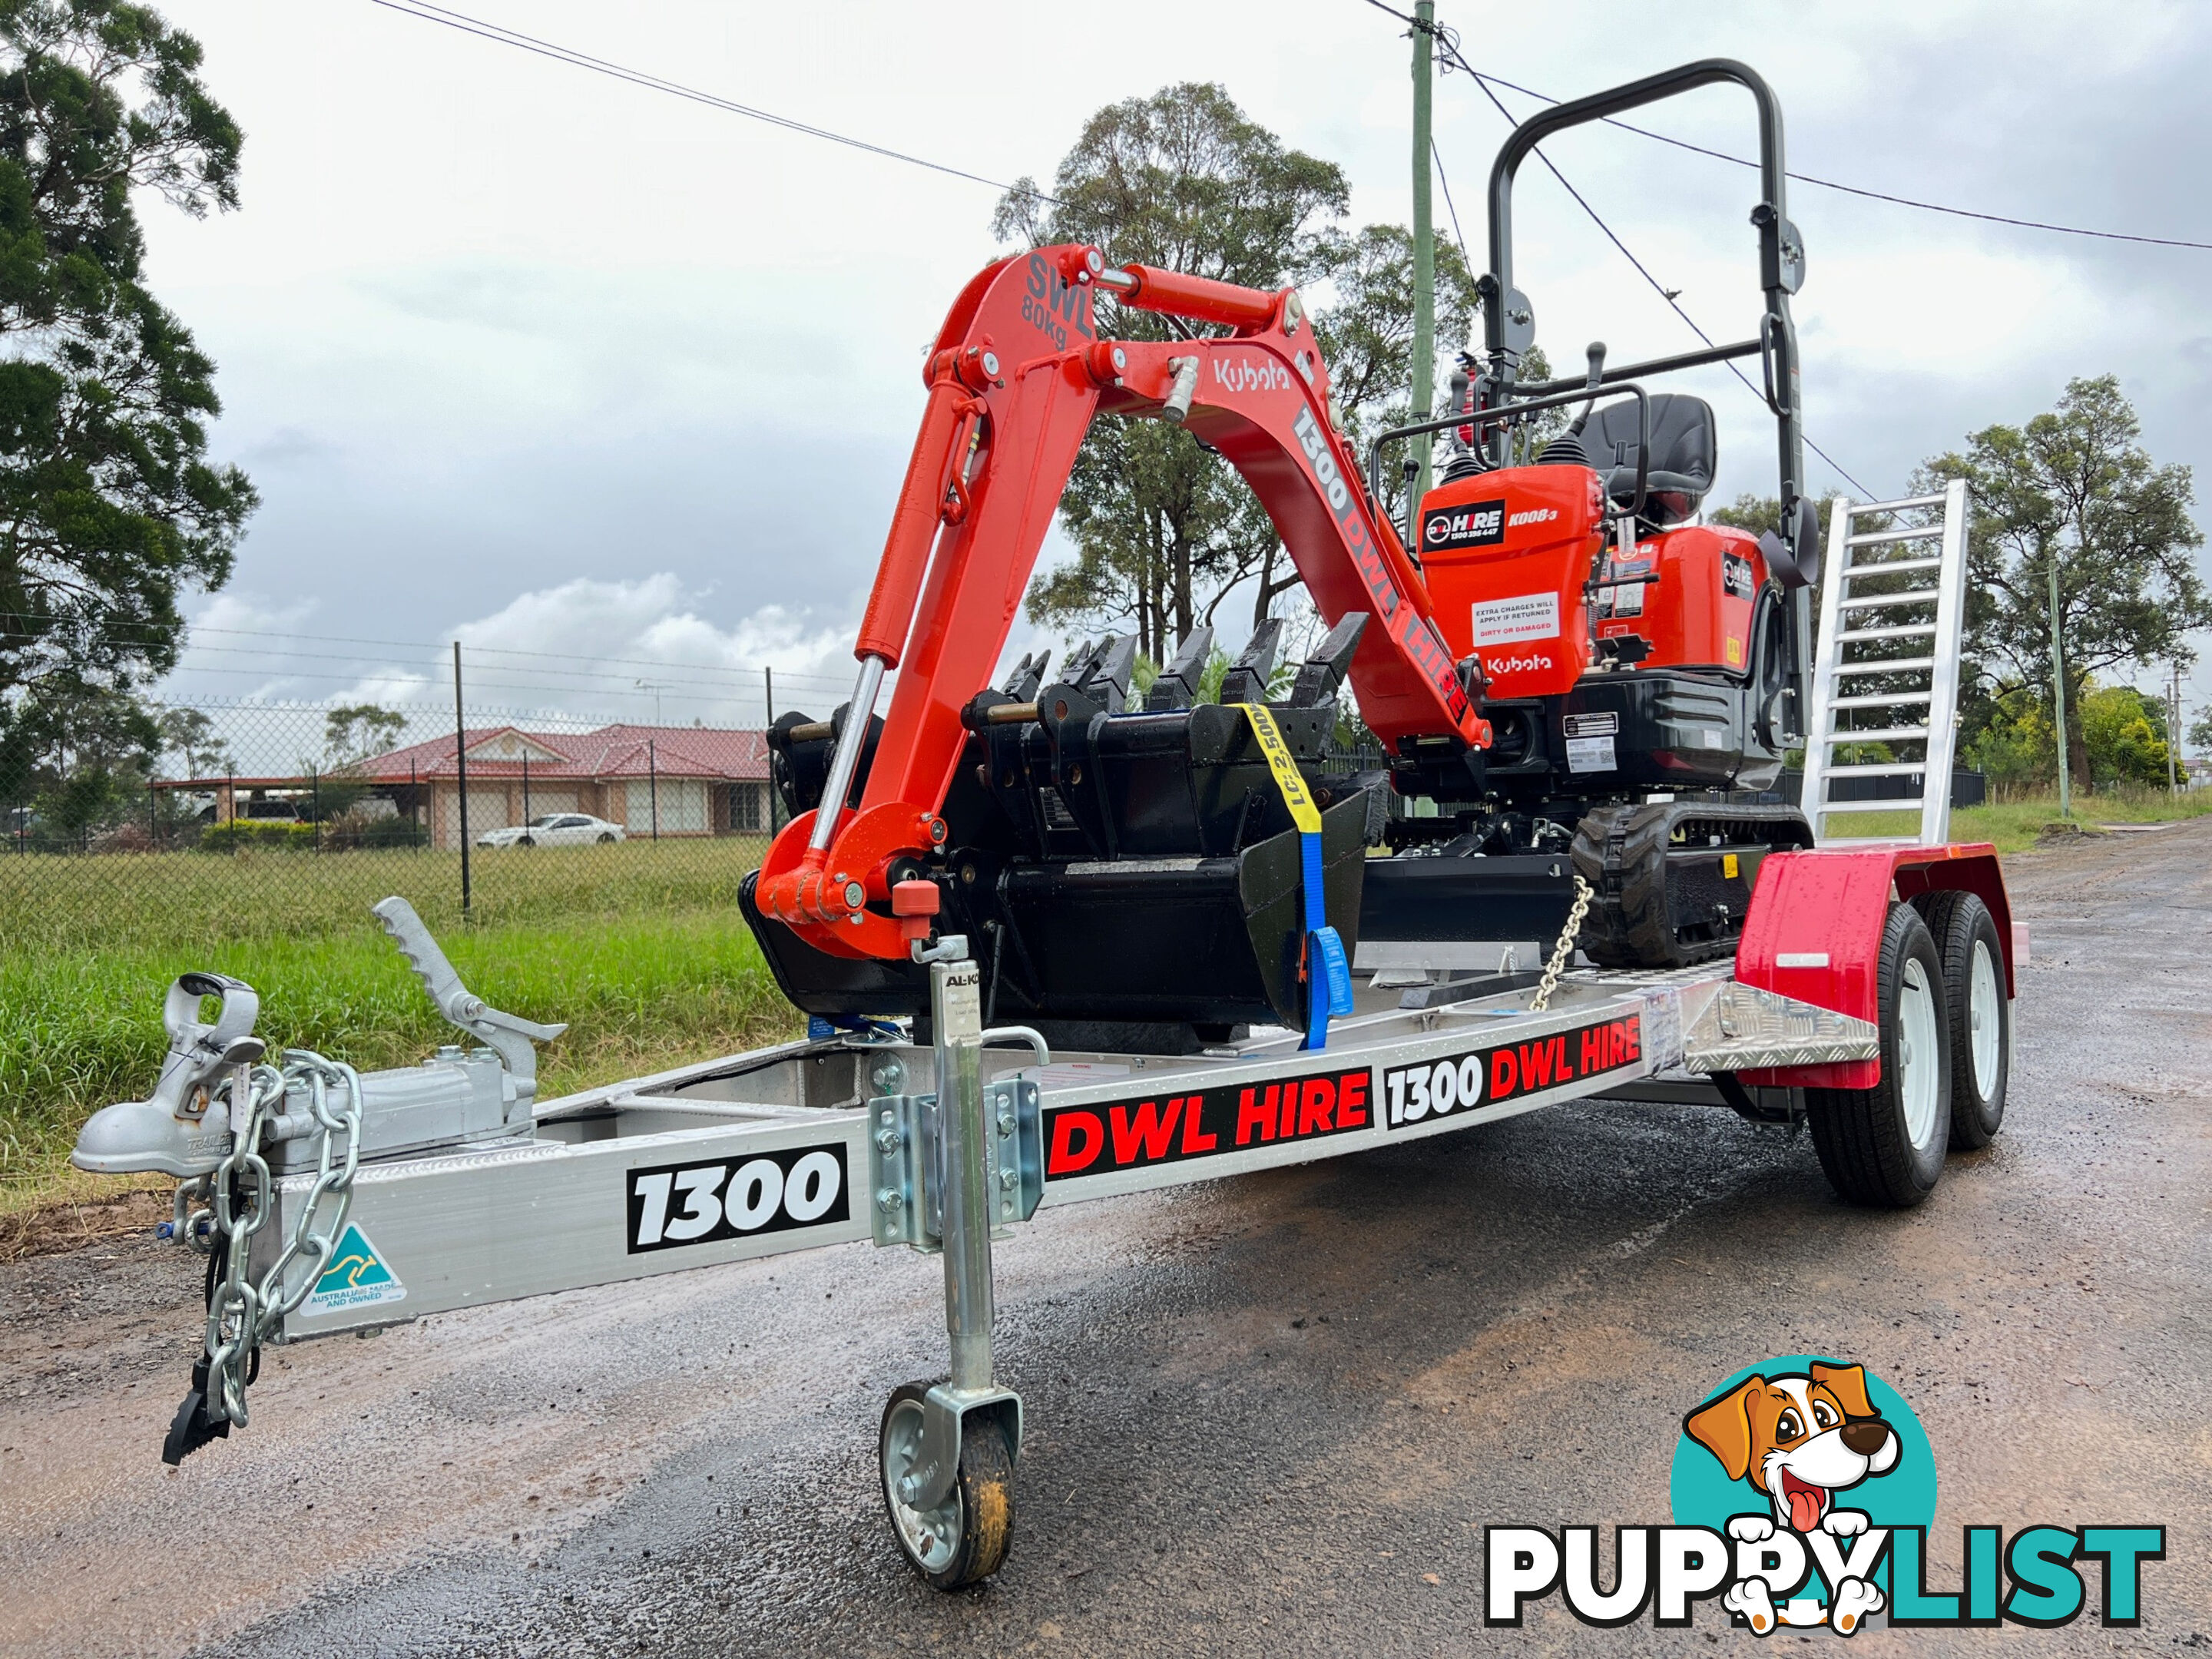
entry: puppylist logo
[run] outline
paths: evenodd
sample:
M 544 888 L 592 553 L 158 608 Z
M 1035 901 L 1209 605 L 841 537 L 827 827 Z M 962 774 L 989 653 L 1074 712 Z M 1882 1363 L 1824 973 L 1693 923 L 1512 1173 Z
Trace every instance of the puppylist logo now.
M 1493 1526 L 1486 1529 L 1486 1625 L 1521 1626 L 1526 1605 L 1557 1595 L 1577 1620 L 1596 1627 L 1627 1626 L 1649 1612 L 1656 1627 L 1688 1627 L 1700 1601 L 1717 1601 L 1732 1624 L 1763 1638 L 1785 1626 L 1851 1636 L 1880 1614 L 1892 1628 L 2069 1625 L 2087 1609 L 2090 1579 L 2100 1581 L 2099 1623 L 2112 1628 L 2139 1626 L 2142 1566 L 2166 1557 L 2162 1525 L 2029 1525 L 2006 1537 L 1997 1525 L 1966 1527 L 1957 1591 L 1929 1589 L 1927 1542 L 1937 1498 L 1934 1457 L 1926 1433 L 1902 1395 L 1859 1365 L 1809 1355 L 1779 1357 L 1733 1375 L 1684 1417 L 1670 1475 L 1673 1526 L 1615 1526 L 1617 1564 L 1610 1589 L 1599 1584 L 1596 1526 Z

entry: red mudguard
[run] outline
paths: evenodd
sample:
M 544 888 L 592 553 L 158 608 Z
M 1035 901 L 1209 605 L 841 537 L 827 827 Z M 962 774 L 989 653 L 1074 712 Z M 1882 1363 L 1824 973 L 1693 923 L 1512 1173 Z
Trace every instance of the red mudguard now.
M 1990 843 L 1971 843 L 1934 848 L 1899 846 L 1773 854 L 1762 863 L 1736 958 L 1737 981 L 1878 1024 L 1878 957 L 1890 903 L 1935 890 L 1958 889 L 1974 892 L 1990 909 L 2003 952 L 2007 995 L 2014 994 L 2017 944 L 1999 861 Z M 1857 1089 L 1870 1087 L 1881 1080 L 1879 1059 L 1743 1072 L 1739 1079 L 1747 1085 Z

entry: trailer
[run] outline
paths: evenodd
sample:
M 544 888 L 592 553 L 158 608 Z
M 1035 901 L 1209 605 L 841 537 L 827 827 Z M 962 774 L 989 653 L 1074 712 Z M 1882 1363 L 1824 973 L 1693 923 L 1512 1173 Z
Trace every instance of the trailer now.
M 984 1025 L 976 963 L 957 948 L 931 963 L 932 1041 L 887 1021 L 538 1102 L 533 1046 L 560 1030 L 514 1018 L 472 997 L 404 899 L 376 907 L 436 1005 L 465 1036 L 417 1066 L 366 1075 L 300 1052 L 268 1065 L 251 1030 L 258 999 L 239 981 L 190 974 L 170 994 L 171 1054 L 154 1099 L 105 1109 L 79 1139 L 78 1163 L 99 1170 L 163 1168 L 183 1176 L 172 1237 L 210 1255 L 208 1346 L 164 1449 L 169 1462 L 245 1423 L 257 1347 L 376 1328 L 443 1311 L 860 1241 L 943 1255 L 950 1363 L 942 1377 L 902 1386 L 886 1401 L 878 1449 L 885 1505 L 898 1545 L 931 1583 L 951 1589 L 997 1571 L 1012 1539 L 1023 1406 L 993 1366 L 993 1252 L 1042 1206 L 1105 1199 L 1411 1143 L 1585 1098 L 1700 1103 L 1809 1130 L 1838 1194 L 1858 1204 L 1903 1205 L 1926 1195 L 1951 1147 L 1983 1146 L 2001 1123 L 2010 1058 L 2012 976 L 2026 937 L 2012 922 L 1992 848 L 1898 845 L 1779 854 L 1766 860 L 1736 962 L 1655 971 L 1574 968 L 1567 937 L 1540 971 L 1376 970 L 1319 1050 L 1291 1029 L 1262 1030 L 1192 1055 L 1052 1050 L 1034 1030 Z
M 771 973 L 811 1024 L 807 1039 L 541 1103 L 536 1046 L 561 1034 L 474 997 L 404 899 L 374 908 L 464 1040 L 417 1066 L 369 1074 L 299 1051 L 267 1063 L 251 986 L 189 974 L 168 994 L 169 1057 L 149 1099 L 105 1108 L 79 1137 L 80 1167 L 178 1176 L 173 1237 L 210 1255 L 204 1351 L 163 1449 L 171 1463 L 244 1425 L 260 1348 L 473 1305 L 863 1240 L 943 1255 L 949 1365 L 890 1395 L 878 1442 L 884 1499 L 899 1547 L 933 1585 L 951 1589 L 995 1573 L 1012 1540 L 1024 1407 L 994 1368 L 993 1250 L 1045 1205 L 1097 1200 L 1410 1143 L 1583 1098 L 1697 1102 L 1808 1132 L 1831 1186 L 1850 1203 L 1901 1208 L 1929 1196 L 1951 1151 L 1986 1146 L 2004 1117 L 2014 973 L 2025 950 L 1993 848 L 1948 841 L 1948 777 L 1964 603 L 1966 492 L 1832 508 L 1826 584 L 1817 509 L 1804 491 L 1791 296 L 1804 276 L 1803 240 L 1786 216 L 1779 104 L 1747 65 L 1711 58 L 1541 112 L 1516 131 L 1492 169 L 1485 337 L 1443 416 L 1383 434 L 1359 465 L 1301 298 L 1048 246 L 994 262 L 963 289 L 927 362 L 927 404 L 860 631 L 854 696 L 825 720 L 788 712 L 767 735 L 789 819 L 738 899 Z M 1718 82 L 1748 91 L 1760 121 L 1759 328 L 1754 339 L 1610 370 L 1595 343 L 1581 380 L 1522 384 L 1534 313 L 1511 279 L 1512 172 L 1545 135 Z M 1086 645 L 1050 679 L 1038 658 L 988 684 L 1084 434 L 1099 414 L 1185 425 L 1253 484 L 1327 628 L 1279 700 L 1272 625 L 1200 699 L 1212 630 L 1195 629 L 1138 697 L 1133 638 Z M 1643 380 L 1755 356 L 1778 428 L 1779 526 L 1758 536 L 1699 516 L 1715 465 L 1711 410 Z M 1820 845 L 1832 781 L 1884 773 L 1921 782 L 1916 841 Z M 1382 507 L 1381 444 L 1455 432 L 1445 480 L 1397 526 Z M 1101 337 L 1098 298 L 1177 319 L 1172 340 Z M 1362 772 L 1334 741 L 1347 688 L 1387 762 Z M 1802 811 L 1776 792 L 1793 750 L 1807 755 Z M 1576 402 L 1582 415 L 1539 449 L 1535 415 Z

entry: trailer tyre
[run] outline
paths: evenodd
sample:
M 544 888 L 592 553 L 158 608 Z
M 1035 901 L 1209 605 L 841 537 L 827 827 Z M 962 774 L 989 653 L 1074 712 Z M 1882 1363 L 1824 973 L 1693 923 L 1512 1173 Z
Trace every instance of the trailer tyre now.
M 1962 890 L 1944 890 L 1921 896 L 1914 901 L 1927 922 L 1943 965 L 1951 1053 L 1951 1116 L 1949 1144 L 1953 1150 L 1977 1151 L 1989 1145 L 2000 1129 L 2005 1111 L 2011 1047 L 2010 1003 L 2004 988 L 2003 954 L 1994 920 L 1980 897 Z
M 887 1510 L 902 1553 L 933 1588 L 950 1592 L 988 1578 L 1000 1570 L 1008 1552 L 1013 1525 L 1013 1459 L 1002 1426 L 993 1418 L 972 1413 L 963 1426 L 959 1466 L 953 1489 L 941 1506 L 925 1511 L 905 1503 L 897 1495 L 898 1484 L 920 1454 L 927 1382 L 909 1382 L 894 1390 L 883 1417 L 879 1443 L 879 1467 Z
M 1808 1117 L 1819 1158 L 1833 1189 L 1847 1201 L 1875 1207 L 1905 1208 L 1923 1201 L 1939 1181 L 1951 1132 L 1951 1047 L 1942 960 L 1926 922 L 1912 905 L 1893 904 L 1884 929 L 1878 969 L 1878 1022 L 1881 1078 L 1873 1088 L 1862 1090 L 1808 1089 Z

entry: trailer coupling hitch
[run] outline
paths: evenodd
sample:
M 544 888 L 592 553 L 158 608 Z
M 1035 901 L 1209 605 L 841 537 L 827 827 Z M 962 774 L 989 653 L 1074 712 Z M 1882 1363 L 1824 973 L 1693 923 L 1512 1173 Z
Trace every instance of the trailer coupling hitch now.
M 470 993 L 407 901 L 392 896 L 373 907 L 442 1015 L 481 1045 L 470 1051 L 449 1044 L 423 1065 L 367 1074 L 303 1050 L 284 1050 L 278 1063 L 264 1063 L 265 1043 L 253 1034 L 259 999 L 250 985 L 222 974 L 185 973 L 167 990 L 163 1017 L 170 1042 L 158 1080 L 146 1100 L 112 1103 L 94 1115 L 80 1133 L 70 1161 L 96 1173 L 163 1172 L 180 1180 L 166 1237 L 208 1255 L 206 1344 L 162 1447 L 169 1465 L 247 1420 L 246 1390 L 258 1376 L 262 1343 L 284 1340 L 284 1322 L 308 1299 L 343 1240 L 355 1176 L 362 1160 L 529 1133 L 537 1086 L 535 1047 L 567 1029 L 503 1013 Z
M 481 1045 L 472 1054 L 450 1046 L 425 1065 L 368 1074 L 362 1095 L 362 1154 L 372 1158 L 527 1131 L 536 1091 L 536 1045 L 562 1035 L 565 1025 L 535 1023 L 494 1008 L 470 993 L 408 901 L 394 896 L 372 908 L 443 1017 Z M 213 1173 L 226 1158 L 246 1124 L 245 1091 L 233 1081 L 265 1052 L 253 1030 L 258 1014 L 258 994 L 245 981 L 221 974 L 191 971 L 177 979 L 167 993 L 163 1018 L 170 1042 L 158 1081 L 146 1100 L 111 1104 L 93 1115 L 78 1136 L 70 1162 L 95 1174 L 162 1173 L 191 1182 Z M 322 1127 L 307 1106 L 307 1083 L 287 1072 L 283 1092 L 261 1129 L 273 1174 L 289 1174 L 313 1163 Z M 216 1004 L 213 1018 L 201 1018 L 208 1001 Z

